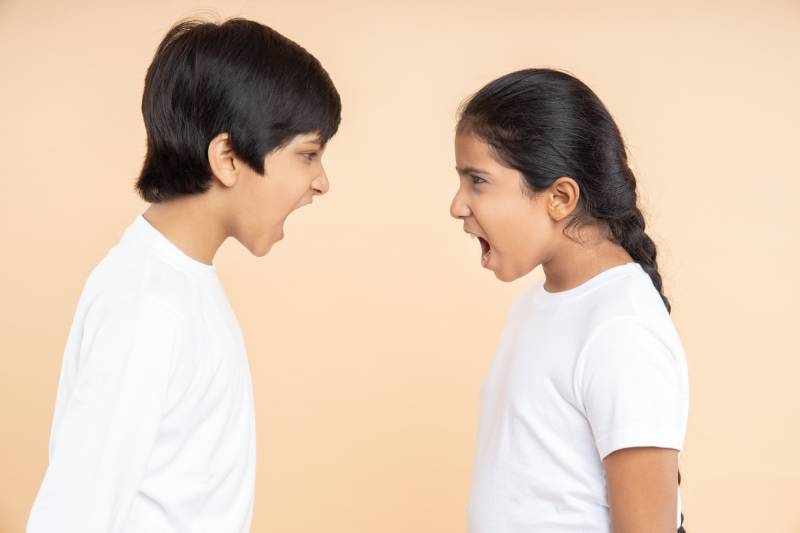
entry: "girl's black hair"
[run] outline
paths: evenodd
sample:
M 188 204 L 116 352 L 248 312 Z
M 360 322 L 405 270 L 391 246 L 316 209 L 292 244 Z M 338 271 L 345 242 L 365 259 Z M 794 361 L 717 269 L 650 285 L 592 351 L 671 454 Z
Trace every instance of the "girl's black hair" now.
M 257 172 L 263 174 L 264 157 L 270 152 L 287 144 L 298 134 L 316 133 L 323 145 L 336 133 L 340 122 L 341 106 L 340 97 L 329 76 L 317 59 L 299 45 L 270 28 L 253 21 L 235 18 L 220 24 L 195 20 L 184 20 L 172 27 L 161 42 L 146 74 L 142 108 L 147 137 L 147 153 L 136 187 L 142 197 L 152 203 L 206 191 L 210 186 L 212 177 L 207 152 L 210 141 L 220 133 L 229 133 L 232 151 Z
M 457 133 L 470 133 L 489 144 L 500 162 L 521 172 L 528 189 L 534 193 L 544 190 L 561 177 L 566 176 L 575 180 L 580 188 L 579 205 L 564 231 L 578 224 L 595 223 L 607 229 L 609 238 L 623 247 L 649 275 L 667 310 L 671 312 L 670 302 L 663 293 L 662 280 L 658 270 L 656 245 L 645 231 L 645 219 L 637 204 L 636 179 L 628 164 L 626 149 L 618 127 L 602 102 L 586 84 L 566 73 L 549 69 L 525 69 L 502 76 L 483 87 L 461 107 Z M 681 524 L 679 532 L 685 533 Z
M 622 246 L 649 275 L 669 312 L 671 306 L 662 289 L 662 280 L 657 267 L 655 244 L 645 232 L 645 219 L 637 206 L 636 179 L 628 165 L 625 146 L 618 128 L 604 105 L 590 88 L 571 75 L 551 69 L 527 69 L 508 74 L 493 81 L 481 89 L 462 106 L 458 126 L 458 133 L 469 132 L 488 143 L 500 161 L 521 173 L 529 189 L 538 192 L 547 188 L 560 177 L 567 176 L 575 180 L 580 188 L 579 205 L 574 216 L 565 229 L 581 223 L 591 222 L 605 224 L 612 240 Z

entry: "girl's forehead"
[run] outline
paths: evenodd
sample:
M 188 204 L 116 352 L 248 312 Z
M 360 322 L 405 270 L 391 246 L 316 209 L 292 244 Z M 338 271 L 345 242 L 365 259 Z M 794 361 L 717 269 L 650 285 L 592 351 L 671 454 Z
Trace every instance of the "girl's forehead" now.
M 468 172 L 472 170 L 479 174 L 493 174 L 497 175 L 516 171 L 500 162 L 497 158 L 493 148 L 485 141 L 471 134 L 460 134 L 455 137 L 456 167 L 459 171 L 463 170 Z
M 478 160 L 494 159 L 491 148 L 486 142 L 470 134 L 458 134 L 455 139 L 455 144 L 456 154 L 459 158 Z

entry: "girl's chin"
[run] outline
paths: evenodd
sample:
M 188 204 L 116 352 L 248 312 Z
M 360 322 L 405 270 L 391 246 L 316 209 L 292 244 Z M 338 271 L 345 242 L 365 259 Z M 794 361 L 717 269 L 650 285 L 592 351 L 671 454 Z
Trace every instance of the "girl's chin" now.
M 520 276 L 512 276 L 505 272 L 501 270 L 493 270 L 493 272 L 496 278 L 501 281 L 506 282 L 511 282 L 517 279 Z
M 525 276 L 533 270 L 533 268 L 526 271 L 522 271 L 514 269 L 506 269 L 499 265 L 493 265 L 489 264 L 486 268 L 490 269 L 498 280 L 505 282 L 513 282 Z

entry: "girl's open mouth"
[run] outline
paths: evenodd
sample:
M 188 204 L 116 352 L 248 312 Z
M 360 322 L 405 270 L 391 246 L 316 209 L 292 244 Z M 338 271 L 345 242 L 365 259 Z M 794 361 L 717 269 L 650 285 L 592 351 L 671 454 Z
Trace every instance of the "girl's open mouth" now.
M 478 236 L 478 239 L 480 243 L 482 252 L 481 257 L 481 263 L 482 267 L 486 267 L 491 257 L 491 247 L 487 240 L 482 237 Z

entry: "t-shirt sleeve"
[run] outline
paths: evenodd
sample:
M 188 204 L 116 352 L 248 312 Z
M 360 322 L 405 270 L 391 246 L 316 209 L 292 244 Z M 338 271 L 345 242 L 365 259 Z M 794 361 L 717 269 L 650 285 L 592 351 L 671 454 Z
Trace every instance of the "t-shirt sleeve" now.
M 688 417 L 688 379 L 685 359 L 682 350 L 669 348 L 653 331 L 633 318 L 619 318 L 601 325 L 590 337 L 580 355 L 575 369 L 575 390 L 580 403 L 589 422 L 601 460 L 614 451 L 625 448 L 649 446 L 682 450 Z
M 116 312 L 86 321 L 78 361 L 64 361 L 64 365 L 77 365 L 72 377 L 71 390 L 60 416 L 52 429 L 49 465 L 28 520 L 27 533 L 55 532 L 66 533 L 112 533 L 122 529 L 146 469 L 163 414 L 171 371 L 181 340 L 183 322 L 179 315 L 160 301 L 145 297 L 133 311 Z

